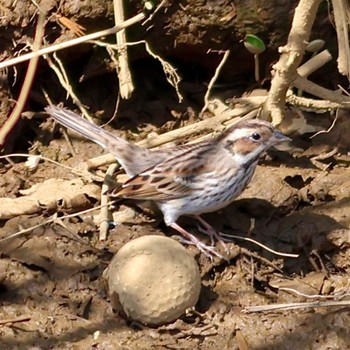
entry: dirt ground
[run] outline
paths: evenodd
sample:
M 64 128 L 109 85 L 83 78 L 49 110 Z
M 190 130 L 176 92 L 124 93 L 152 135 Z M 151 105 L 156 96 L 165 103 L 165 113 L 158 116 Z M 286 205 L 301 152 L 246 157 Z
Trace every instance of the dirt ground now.
M 172 324 L 156 328 L 143 327 L 123 319 L 111 309 L 102 274 L 114 254 L 128 240 L 147 234 L 173 235 L 162 223 L 160 214 L 141 204 L 136 207 L 132 202 L 118 203 L 115 210 L 120 213 L 123 223 L 112 229 L 106 241 L 102 243 L 90 213 L 38 227 L 27 234 L 1 243 L 0 278 L 0 321 L 1 349 L 166 349 L 293 349 L 345 349 L 350 347 L 349 312 L 346 304 L 336 306 L 291 308 L 248 313 L 246 308 L 250 306 L 305 302 L 345 301 L 349 296 L 350 242 L 349 219 L 350 191 L 349 156 L 340 152 L 323 160 L 312 160 L 311 152 L 318 153 L 326 146 L 320 139 L 308 147 L 303 151 L 296 146 L 301 138 L 295 137 L 291 149 L 284 151 L 271 151 L 262 161 L 249 187 L 237 201 L 220 212 L 206 215 L 207 219 L 220 231 L 252 238 L 278 251 L 300 254 L 298 258 L 281 258 L 253 244 L 241 241 L 229 244 L 231 254 L 230 263 L 217 260 L 211 261 L 195 252 L 202 274 L 202 292 L 195 310 Z M 1 196 L 11 199 L 21 198 L 17 191 L 25 185 L 42 184 L 45 198 L 49 200 L 49 188 L 54 194 L 57 208 L 52 210 L 50 202 L 42 204 L 39 212 L 2 220 L 1 237 L 5 237 L 22 229 L 43 223 L 57 210 L 59 215 L 98 204 L 99 184 L 80 180 L 68 170 L 43 161 L 35 171 L 27 171 L 22 161 L 15 164 L 4 163 L 1 169 Z M 99 147 L 74 136 L 72 142 L 78 155 L 69 158 L 69 146 L 64 138 L 51 140 L 47 152 L 56 153 L 60 164 L 76 166 L 84 159 L 101 154 Z M 349 120 L 346 115 L 327 137 L 336 135 L 339 141 L 339 130 L 344 130 Z M 183 221 L 192 232 L 196 232 L 196 227 L 191 218 Z M 84 189 L 83 195 L 72 191 L 72 184 Z M 65 191 L 74 192 L 70 201 L 65 200 Z M 41 193 L 35 186 L 33 191 L 26 190 L 21 194 Z M 56 191 L 58 178 L 65 184 Z
M 255 240 L 278 252 L 300 254 L 295 258 L 278 256 L 251 242 L 235 239 L 230 244 L 230 261 L 210 260 L 191 247 L 187 247 L 198 261 L 202 278 L 202 290 L 196 308 L 172 324 L 151 328 L 126 320 L 112 309 L 102 274 L 118 249 L 131 239 L 150 234 L 171 236 L 175 233 L 163 223 L 161 214 L 148 203 L 121 201 L 115 204 L 114 213 L 118 224 L 111 228 L 106 241 L 99 241 L 98 210 L 60 220 L 62 216 L 100 205 L 102 175 L 108 167 L 104 165 L 88 175 L 84 161 L 105 153 L 100 147 L 72 133 L 65 135 L 42 111 L 45 105 L 39 93 L 45 85 L 58 101 L 63 101 L 65 93 L 42 63 L 22 120 L 9 140 L 4 152 L 39 154 L 56 162 L 41 161 L 36 167 L 29 168 L 21 156 L 0 159 L 0 349 L 112 349 L 270 349 L 350 349 L 349 311 L 350 279 L 350 168 L 349 140 L 350 122 L 348 111 L 339 111 L 335 125 L 330 132 L 311 137 L 314 133 L 289 133 L 293 141 L 289 147 L 271 150 L 263 157 L 251 183 L 242 195 L 228 208 L 204 216 L 218 231 Z M 121 101 L 117 117 L 106 128 L 134 142 L 194 123 L 201 108 L 206 87 L 197 68 L 189 71 L 195 78 L 187 79 L 188 64 L 176 66 L 184 75 L 180 88 L 185 100 L 179 104 L 174 90 L 166 82 L 160 65 L 143 59 L 133 65 L 137 88 L 131 101 Z M 101 123 L 107 122 L 115 103 L 115 78 L 104 71 L 83 81 L 77 89 L 83 102 L 91 107 Z M 235 80 L 235 84 L 215 89 L 215 95 L 223 100 L 255 87 L 245 72 Z M 328 130 L 334 119 L 334 115 L 305 113 L 312 130 Z M 69 64 L 68 71 L 76 77 L 82 74 L 81 63 L 87 61 L 84 54 Z M 206 237 L 200 234 L 193 219 L 183 217 L 182 224 L 204 241 Z M 37 227 L 8 240 L 1 239 L 32 226 Z M 15 93 L 9 83 L 2 86 L 2 94 Z M 259 312 L 248 308 L 265 305 L 267 310 Z M 337 83 L 337 75 L 326 80 Z M 289 118 L 298 118 L 297 114 L 289 112 Z

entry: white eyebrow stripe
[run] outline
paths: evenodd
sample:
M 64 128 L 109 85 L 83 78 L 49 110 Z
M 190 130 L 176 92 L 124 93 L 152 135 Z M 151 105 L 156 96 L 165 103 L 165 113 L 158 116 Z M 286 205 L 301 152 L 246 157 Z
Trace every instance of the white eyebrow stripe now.
M 243 138 L 249 136 L 252 132 L 253 131 L 249 128 L 241 128 L 234 130 L 229 137 L 229 139 L 233 140 Z

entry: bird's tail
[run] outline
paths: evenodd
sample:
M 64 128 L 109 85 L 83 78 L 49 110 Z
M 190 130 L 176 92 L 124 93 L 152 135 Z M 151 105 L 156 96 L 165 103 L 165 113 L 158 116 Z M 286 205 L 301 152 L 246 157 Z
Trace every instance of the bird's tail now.
M 148 167 L 152 159 L 149 155 L 151 151 L 139 147 L 129 142 L 122 138 L 112 134 L 100 127 L 90 122 L 73 112 L 69 110 L 56 106 L 48 106 L 44 109 L 50 116 L 64 126 L 77 132 L 87 138 L 93 141 L 113 154 L 118 161 L 129 175 L 135 175 Z M 135 160 L 139 160 L 138 164 Z
M 124 139 L 117 137 L 100 127 L 88 121 L 72 111 L 56 106 L 48 106 L 44 109 L 49 115 L 61 124 L 66 127 L 75 131 L 98 144 L 103 148 L 108 149 L 109 143 L 112 139 L 115 142 L 119 141 L 126 142 Z

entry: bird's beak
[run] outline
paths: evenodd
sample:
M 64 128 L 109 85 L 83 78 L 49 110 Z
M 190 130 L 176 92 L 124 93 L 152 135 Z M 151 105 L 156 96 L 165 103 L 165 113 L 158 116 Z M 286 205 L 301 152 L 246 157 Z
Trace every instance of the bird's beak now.
M 291 138 L 288 137 L 281 133 L 280 131 L 276 130 L 274 133 L 274 134 L 271 141 L 272 141 L 273 144 L 278 144 L 284 142 L 291 141 Z

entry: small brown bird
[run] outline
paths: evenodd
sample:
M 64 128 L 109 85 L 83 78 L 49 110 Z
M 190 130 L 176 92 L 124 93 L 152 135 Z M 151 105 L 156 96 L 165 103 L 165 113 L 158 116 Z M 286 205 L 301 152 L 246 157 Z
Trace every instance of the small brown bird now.
M 163 213 L 165 223 L 180 233 L 185 237 L 207 256 L 222 256 L 216 251 L 214 246 L 208 246 L 176 223 L 177 219 L 183 215 L 192 215 L 198 219 L 213 242 L 215 238 L 220 239 L 218 233 L 198 215 L 215 211 L 229 205 L 246 188 L 252 177 L 260 157 L 269 147 L 291 139 L 281 133 L 270 123 L 260 120 L 241 121 L 233 125 L 220 135 L 212 139 L 196 143 L 154 150 L 144 149 L 106 131 L 100 127 L 89 122 L 73 112 L 56 106 L 48 106 L 45 111 L 61 124 L 77 132 L 90 139 L 109 151 L 118 161 L 131 178 L 119 188 L 112 192 L 112 196 L 116 197 L 155 201 Z

